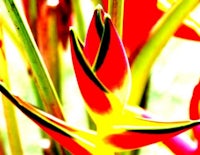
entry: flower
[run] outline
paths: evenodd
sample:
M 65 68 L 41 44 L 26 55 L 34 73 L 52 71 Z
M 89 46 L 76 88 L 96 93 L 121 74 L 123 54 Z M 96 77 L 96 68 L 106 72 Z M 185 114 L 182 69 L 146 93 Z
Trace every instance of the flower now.
M 190 126 L 187 121 L 183 123 L 183 122 L 166 123 L 156 121 L 152 119 L 145 119 L 142 117 L 145 112 L 138 111 L 135 107 L 129 106 L 126 101 L 130 88 L 129 88 L 131 81 L 130 68 L 123 45 L 110 19 L 99 6 L 95 11 L 88 30 L 85 45 L 79 40 L 73 28 L 71 28 L 71 49 L 74 68 L 79 87 L 83 97 L 85 99 L 88 111 L 97 127 L 97 134 L 101 136 L 103 142 L 106 142 L 106 148 L 110 145 L 112 150 L 119 151 L 133 149 L 162 140 L 169 138 L 183 131 Z M 119 79 L 114 82 L 115 78 Z M 125 93 L 127 96 L 124 96 Z
M 13 95 L 0 82 L 0 91 L 18 108 L 28 117 L 36 123 L 40 127 L 73 154 L 79 154 L 88 155 L 93 154 L 97 155 L 106 154 L 113 154 L 116 152 L 135 149 L 153 143 L 172 137 L 193 127 L 199 124 L 200 122 L 195 120 L 194 121 L 172 122 L 162 122 L 152 119 L 144 117 L 146 112 L 136 107 L 127 105 L 127 100 L 129 97 L 131 79 L 130 68 L 124 47 L 109 17 L 99 5 L 95 11 L 88 30 L 85 45 L 79 40 L 73 28 L 70 29 L 70 34 L 71 52 L 75 73 L 81 93 L 86 102 L 87 110 L 96 125 L 97 129 L 93 130 L 88 129 L 86 130 L 76 128 L 69 125 L 65 122 L 43 111 Z
M 104 96 L 104 92 L 111 92 L 115 94 L 121 101 L 125 102 L 129 96 L 130 86 L 131 81 L 129 64 L 125 52 L 125 50 L 119 37 L 108 15 L 107 15 L 99 8 L 97 8 L 91 21 L 88 32 L 86 38 L 85 48 L 78 39 L 73 30 L 71 30 L 71 39 L 72 53 L 72 58 L 74 65 L 74 67 L 81 92 L 93 111 L 97 111 L 101 113 L 105 113 L 110 112 L 112 107 L 109 102 Z M 91 88 L 90 94 L 86 89 Z M 87 77 L 82 75 L 87 74 Z M 100 100 L 96 100 L 97 97 Z M 102 100 L 106 100 L 103 103 Z M 103 17 L 100 16 L 103 14 Z M 98 95 L 97 90 L 99 93 Z

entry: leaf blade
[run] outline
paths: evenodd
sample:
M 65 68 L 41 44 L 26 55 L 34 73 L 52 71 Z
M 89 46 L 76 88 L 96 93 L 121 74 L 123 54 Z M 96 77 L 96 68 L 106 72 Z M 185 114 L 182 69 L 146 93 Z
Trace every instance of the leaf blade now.
M 63 121 L 45 112 L 40 110 L 33 106 L 21 100 L 21 99 L 10 94 L 4 86 L 0 82 L 0 91 L 16 106 L 28 117 L 33 121 L 41 128 L 51 136 L 57 141 L 64 147 L 70 151 L 72 153 L 77 154 L 81 151 L 84 155 L 88 155 L 92 154 L 86 149 L 88 149 L 93 152 L 94 147 L 93 143 L 96 138 L 94 137 L 96 137 L 95 133 L 87 131 L 80 130 L 66 125 Z M 91 139 L 93 141 L 89 142 Z M 87 139 L 89 143 L 87 143 Z

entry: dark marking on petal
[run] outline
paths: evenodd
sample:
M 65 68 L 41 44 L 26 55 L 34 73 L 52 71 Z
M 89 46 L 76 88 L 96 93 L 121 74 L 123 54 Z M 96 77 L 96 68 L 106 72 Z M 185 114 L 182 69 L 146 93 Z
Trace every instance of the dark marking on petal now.
M 111 19 L 107 18 L 105 20 L 105 26 L 104 31 L 102 37 L 102 39 L 100 47 L 99 53 L 94 69 L 94 71 L 96 71 L 100 68 L 103 63 L 104 59 L 105 58 L 107 53 L 109 49 L 110 37 L 110 25 L 108 20 L 109 20 Z
M 96 11 L 96 18 L 95 23 L 97 31 L 99 38 L 101 38 L 103 33 L 104 27 L 103 23 L 102 22 L 102 17 L 101 19 L 102 12 L 101 11 L 103 10 L 99 9 L 97 10 Z
M 44 112 L 37 108 L 27 103 L 22 101 L 21 99 L 10 94 L 8 90 L 0 83 L 0 92 L 1 92 L 16 106 L 28 117 L 33 121 L 52 137 L 53 139 L 57 141 L 63 146 L 67 149 L 73 154 L 79 154 L 80 152 L 85 155 L 91 155 L 91 153 L 83 147 L 77 143 L 75 139 L 69 134 L 65 130 L 65 129 L 70 131 L 72 132 L 76 132 L 76 130 L 64 124 L 66 123 L 62 122 L 64 123 L 57 121 L 54 117 L 50 117 L 49 118 L 48 113 Z
M 195 126 L 199 124 L 200 124 L 200 122 L 192 122 L 189 124 L 184 125 L 182 126 L 169 128 L 159 129 L 154 130 L 156 129 L 146 129 L 130 130 L 127 131 L 131 132 L 137 132 L 151 134 L 161 134 L 170 133 L 174 133 L 179 131 L 186 130 Z
M 126 150 L 129 149 L 136 149 L 150 144 L 168 139 L 177 135 L 199 124 L 199 123 L 197 120 L 196 122 L 192 122 L 185 125 L 183 125 L 179 127 L 168 128 L 162 129 L 140 129 L 128 130 L 124 132 L 118 134 L 114 134 L 110 135 L 104 139 L 107 143 L 119 148 Z
M 2 93 L 3 94 L 13 103 L 25 114 L 31 119 L 36 122 L 37 122 L 43 126 L 47 127 L 47 128 L 52 130 L 65 136 L 72 138 L 71 136 L 62 130 L 58 128 L 52 124 L 42 119 L 38 116 L 32 112 L 30 111 L 26 108 L 20 104 L 19 103 L 8 91 L 4 86 L 0 84 L 0 90 Z
M 33 77 L 33 72 L 31 68 L 29 67 L 28 66 L 27 71 L 29 76 L 32 77 Z
M 73 47 L 77 58 L 79 61 L 79 62 L 87 76 L 102 90 L 105 92 L 107 92 L 106 88 L 102 85 L 94 75 L 87 64 L 82 55 L 78 46 L 77 46 L 78 44 L 77 39 L 74 38 L 76 38 L 74 33 L 72 29 L 70 32 L 72 37 L 72 40 L 74 47 Z

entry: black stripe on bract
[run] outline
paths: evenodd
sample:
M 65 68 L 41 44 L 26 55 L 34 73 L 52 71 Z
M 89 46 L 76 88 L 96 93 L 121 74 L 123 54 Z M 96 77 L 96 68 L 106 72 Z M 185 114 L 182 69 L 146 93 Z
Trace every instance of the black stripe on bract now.
M 42 119 L 38 116 L 33 113 L 20 104 L 8 91 L 7 89 L 0 84 L 0 90 L 2 93 L 3 94 L 17 107 L 25 114 L 34 121 L 36 121 L 43 125 L 44 126 L 56 132 L 68 137 L 73 139 L 73 137 L 72 137 L 68 134 L 62 130 L 56 127 L 50 123 Z
M 110 42 L 110 27 L 109 20 L 111 20 L 107 17 L 105 20 L 105 26 L 104 31 L 102 36 L 102 40 L 98 56 L 94 69 L 94 71 L 97 71 L 101 66 L 102 65 L 108 51 L 109 46 Z
M 96 11 L 96 16 L 95 20 L 96 18 L 95 23 L 96 27 L 99 38 L 101 39 L 103 32 L 104 26 L 101 19 L 101 11 L 103 10 L 99 9 L 97 10 Z
M 105 92 L 107 92 L 107 91 L 102 85 L 96 78 L 88 66 L 83 57 L 80 51 L 80 50 L 77 45 L 78 43 L 75 38 L 75 35 L 72 29 L 70 32 L 72 37 L 73 45 L 76 56 L 79 61 L 79 62 L 87 76 L 102 90 Z
M 136 132 L 150 134 L 163 134 L 167 133 L 166 134 L 180 131 L 182 130 L 191 128 L 199 124 L 200 124 L 200 122 L 193 122 L 193 123 L 186 125 L 178 127 L 169 128 L 165 129 L 155 129 L 157 130 L 153 129 L 152 130 L 150 129 L 145 129 L 131 130 L 126 130 L 132 132 Z

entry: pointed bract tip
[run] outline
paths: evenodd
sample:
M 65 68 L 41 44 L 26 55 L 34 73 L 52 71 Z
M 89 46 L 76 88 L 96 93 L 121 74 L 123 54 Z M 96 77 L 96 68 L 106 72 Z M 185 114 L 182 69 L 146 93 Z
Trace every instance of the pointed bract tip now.
M 75 30 L 74 26 L 70 26 L 69 29 L 69 31 L 74 31 Z
M 102 5 L 98 4 L 95 9 L 96 10 L 103 10 L 103 9 Z
M 110 14 L 106 13 L 105 12 L 104 19 L 104 20 L 108 19 L 112 19 L 111 18 Z

